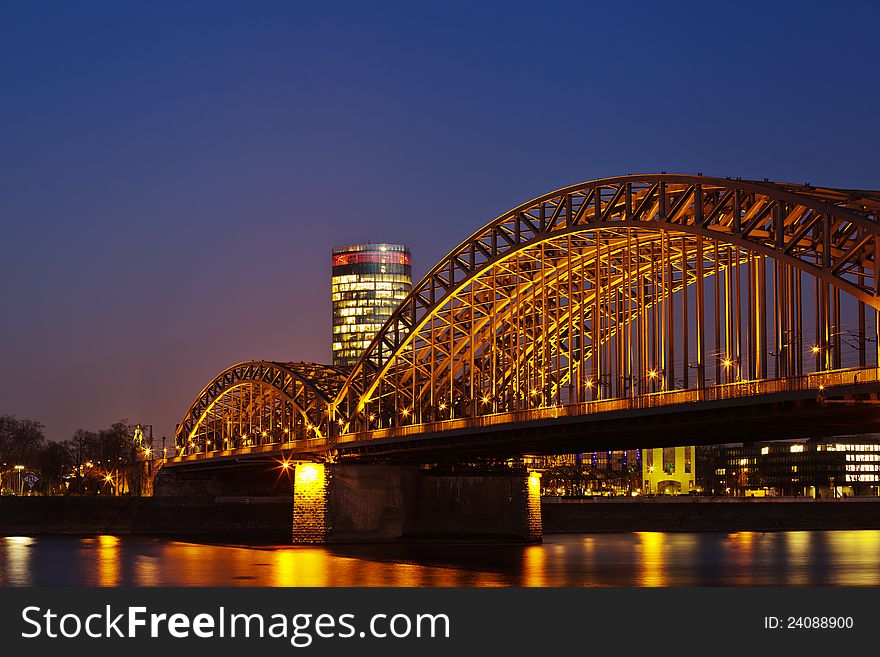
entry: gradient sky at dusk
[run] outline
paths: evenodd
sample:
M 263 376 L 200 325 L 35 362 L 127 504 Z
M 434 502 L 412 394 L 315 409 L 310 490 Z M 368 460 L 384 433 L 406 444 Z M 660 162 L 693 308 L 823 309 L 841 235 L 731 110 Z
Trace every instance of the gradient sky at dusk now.
M 234 362 L 251 359 L 330 361 L 329 251 L 334 244 L 362 240 L 407 242 L 412 248 L 416 278 L 480 225 L 518 203 L 565 184 L 632 172 L 695 172 L 859 188 L 880 188 L 878 9 L 874 3 L 600 3 L 476 3 L 108 2 L 5 2 L 0 9 L 0 299 L 0 411 L 43 421 L 51 438 L 64 439 L 78 427 L 101 428 L 122 417 L 154 425 L 156 435 L 170 435 L 195 394 L 215 373 Z

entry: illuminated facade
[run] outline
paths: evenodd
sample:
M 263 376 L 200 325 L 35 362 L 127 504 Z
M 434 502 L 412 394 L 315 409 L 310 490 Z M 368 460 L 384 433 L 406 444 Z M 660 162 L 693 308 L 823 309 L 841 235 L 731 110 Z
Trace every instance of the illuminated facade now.
M 645 449 L 642 454 L 643 494 L 687 494 L 696 488 L 695 446 L 691 446 Z
M 766 442 L 740 446 L 705 448 L 713 453 L 715 467 L 711 476 L 707 477 L 707 489 L 715 493 L 743 497 L 784 496 L 801 496 L 819 498 L 837 498 L 849 496 L 875 496 L 880 494 L 880 435 L 870 434 L 859 436 L 842 436 L 832 440 L 814 440 Z
M 333 362 L 335 366 L 352 367 L 367 349 L 373 339 L 409 292 L 411 288 L 411 263 L 409 247 L 403 245 L 379 243 L 350 245 L 334 248 L 332 256 L 332 280 L 331 285 L 333 320 L 333 338 L 332 342 Z
M 641 486 L 641 450 L 614 450 L 550 456 L 532 456 L 525 459 L 528 465 L 543 470 L 542 487 L 542 495 L 554 497 L 629 496 L 637 494 Z

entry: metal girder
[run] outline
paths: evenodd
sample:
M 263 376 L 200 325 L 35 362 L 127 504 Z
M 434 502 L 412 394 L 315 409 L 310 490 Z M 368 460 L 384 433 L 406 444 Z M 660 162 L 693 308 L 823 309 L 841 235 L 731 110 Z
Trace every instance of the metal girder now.
M 775 261 L 847 293 L 871 307 L 879 308 L 874 255 L 878 232 L 877 211 L 880 206 L 879 193 L 828 189 L 802 185 L 661 174 L 603 179 L 561 189 L 528 202 L 496 218 L 458 246 L 419 283 L 377 337 L 353 371 L 335 403 L 341 417 L 354 420 L 360 412 L 383 418 L 373 399 L 414 399 L 428 388 L 446 386 L 474 355 L 466 356 L 439 377 L 436 370 L 467 350 L 468 335 L 486 325 L 486 317 L 500 308 L 482 312 L 480 325 L 461 320 L 466 312 L 452 313 L 453 306 L 494 267 L 503 270 L 505 260 L 553 237 L 586 234 L 610 227 L 633 228 L 642 239 L 661 234 L 686 235 L 708 244 L 722 245 L 724 254 L 735 247 L 739 266 L 740 256 L 748 253 Z M 409 383 L 424 363 L 415 363 L 418 340 L 431 344 L 433 372 L 409 395 L 402 395 L 392 382 Z M 704 377 L 705 328 L 697 335 L 699 380 Z M 390 375 L 407 358 L 412 364 L 413 375 Z M 605 281 L 606 291 L 619 296 L 623 278 Z M 698 270 L 725 271 L 700 259 Z M 449 387 L 449 405 L 457 391 L 454 381 Z M 597 339 L 600 343 L 614 338 L 614 331 Z M 592 303 L 587 296 L 582 300 L 589 309 Z M 697 261 L 691 251 L 684 259 Z M 542 328 L 553 332 L 552 321 Z M 640 315 L 629 310 L 622 316 Z M 579 339 L 589 339 L 588 330 Z
M 229 421 L 221 411 L 227 411 L 232 414 L 237 432 L 227 431 L 225 440 L 242 440 L 247 432 L 252 434 L 252 418 L 258 415 L 273 418 L 279 406 L 285 404 L 289 407 L 278 423 L 272 420 L 273 427 L 288 435 L 309 432 L 318 435 L 327 435 L 330 421 L 328 410 L 344 382 L 346 372 L 340 368 L 308 362 L 286 362 L 250 361 L 233 365 L 216 376 L 199 394 L 184 416 L 176 431 L 176 442 L 179 449 L 186 449 L 191 446 L 204 449 L 206 441 L 210 440 L 205 433 L 210 422 Z M 241 431 L 246 424 L 249 432 Z
M 659 393 L 684 392 L 740 382 L 802 376 L 810 369 L 824 372 L 843 368 L 847 357 L 857 354 L 861 368 L 867 364 L 867 343 L 872 342 L 876 365 L 880 302 L 880 275 L 876 256 L 880 234 L 880 193 L 696 176 L 658 174 L 628 176 L 591 181 L 551 192 L 503 213 L 458 245 L 418 283 L 377 335 L 357 365 L 348 372 L 311 363 L 245 362 L 223 371 L 199 394 L 177 432 L 184 447 L 189 436 L 206 443 L 229 417 L 268 434 L 283 425 L 298 439 L 322 438 L 329 446 L 346 434 L 403 428 L 418 424 L 573 405 Z M 858 345 L 853 355 L 843 349 L 847 339 Z M 875 309 L 867 323 L 865 309 Z

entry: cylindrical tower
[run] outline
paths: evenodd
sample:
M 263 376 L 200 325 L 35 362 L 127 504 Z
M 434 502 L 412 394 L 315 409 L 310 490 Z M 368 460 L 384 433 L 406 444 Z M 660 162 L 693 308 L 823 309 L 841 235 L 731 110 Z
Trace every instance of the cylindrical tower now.
M 376 334 L 411 289 L 411 263 L 409 247 L 403 245 L 379 243 L 375 244 L 358 244 L 335 247 L 332 254 L 332 275 L 331 286 L 333 317 L 332 332 L 333 364 L 339 366 L 353 366 L 367 348 Z

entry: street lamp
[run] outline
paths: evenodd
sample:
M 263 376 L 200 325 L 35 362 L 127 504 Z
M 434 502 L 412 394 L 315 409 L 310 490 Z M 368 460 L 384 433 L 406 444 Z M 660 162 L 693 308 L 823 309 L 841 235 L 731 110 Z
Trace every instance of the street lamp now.
M 17 472 L 19 483 L 19 496 L 23 496 L 23 488 L 22 471 L 25 469 L 25 465 L 15 465 L 13 469 Z

